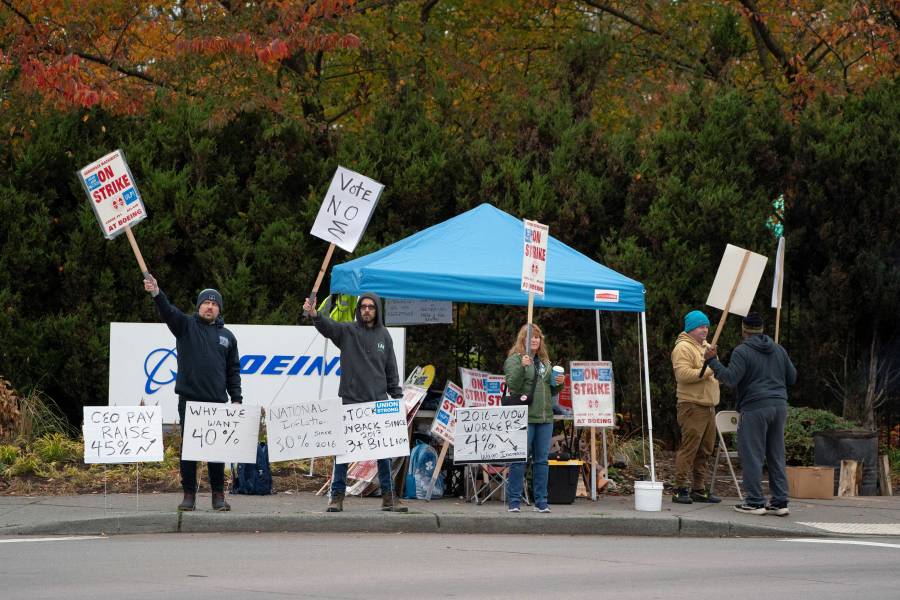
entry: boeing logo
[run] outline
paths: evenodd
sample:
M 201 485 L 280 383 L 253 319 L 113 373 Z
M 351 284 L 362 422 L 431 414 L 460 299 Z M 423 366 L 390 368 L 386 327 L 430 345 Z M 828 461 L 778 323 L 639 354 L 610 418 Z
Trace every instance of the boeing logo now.
M 341 375 L 340 356 L 332 357 L 326 364 L 324 356 L 296 355 L 272 355 L 274 356 L 248 354 L 241 357 L 240 362 L 241 375 L 275 375 L 304 376 L 321 375 L 324 370 L 324 375 Z M 144 362 L 144 372 L 146 377 L 145 392 L 149 395 L 156 393 L 164 386 L 175 382 L 177 374 L 177 355 L 174 348 L 157 348 L 148 353 Z M 170 376 L 166 376 L 166 371 Z
M 177 371 L 173 367 L 177 367 L 177 355 L 174 348 L 159 348 L 150 352 L 146 357 L 144 363 L 144 372 L 147 378 L 145 385 L 145 392 L 149 395 L 156 393 L 162 386 L 170 384 L 176 380 Z M 170 356 L 173 360 L 169 361 L 169 372 L 172 377 L 161 381 L 156 379 L 157 374 L 163 367 Z M 153 388 L 154 384 L 159 387 Z

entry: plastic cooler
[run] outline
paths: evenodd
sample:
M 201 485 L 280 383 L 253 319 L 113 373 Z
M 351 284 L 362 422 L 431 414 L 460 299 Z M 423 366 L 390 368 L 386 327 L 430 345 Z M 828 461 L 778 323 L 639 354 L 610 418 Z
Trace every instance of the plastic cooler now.
M 576 495 L 578 481 L 583 461 L 577 460 L 560 461 L 554 460 L 549 460 L 548 499 L 549 503 L 556 504 L 570 504 L 574 502 Z

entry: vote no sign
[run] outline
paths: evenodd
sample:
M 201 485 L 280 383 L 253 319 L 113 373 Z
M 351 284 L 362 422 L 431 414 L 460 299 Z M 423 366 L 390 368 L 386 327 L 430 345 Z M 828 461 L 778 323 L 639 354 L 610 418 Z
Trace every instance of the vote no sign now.
M 122 150 L 116 150 L 79 170 L 79 178 L 105 236 L 109 239 L 113 239 L 127 228 L 145 219 L 147 215 L 132 174 L 126 162 Z

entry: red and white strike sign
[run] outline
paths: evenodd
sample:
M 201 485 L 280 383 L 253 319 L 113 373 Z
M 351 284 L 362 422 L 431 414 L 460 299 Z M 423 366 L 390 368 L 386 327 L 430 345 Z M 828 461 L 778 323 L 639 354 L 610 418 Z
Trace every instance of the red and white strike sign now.
M 544 295 L 549 230 L 548 226 L 534 221 L 524 220 L 524 241 L 521 291 L 532 292 L 540 296 Z
M 79 178 L 106 238 L 112 239 L 130 227 L 146 218 L 147 214 L 131 172 L 125 160 L 124 153 L 118 149 L 90 164 L 79 171 Z

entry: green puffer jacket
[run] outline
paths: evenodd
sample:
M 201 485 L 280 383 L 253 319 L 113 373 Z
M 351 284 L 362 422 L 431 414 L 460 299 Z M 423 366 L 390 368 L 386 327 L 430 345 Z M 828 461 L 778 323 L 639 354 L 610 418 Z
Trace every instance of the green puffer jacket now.
M 529 423 L 553 423 L 552 402 L 552 396 L 561 388 L 553 382 L 551 366 L 548 361 L 537 368 L 544 371 L 535 387 L 534 398 L 529 410 Z M 531 389 L 535 375 L 535 365 L 524 367 L 522 363 L 522 354 L 515 353 L 509 356 L 506 360 L 503 368 L 508 388 L 508 395 L 519 395 L 528 393 Z

